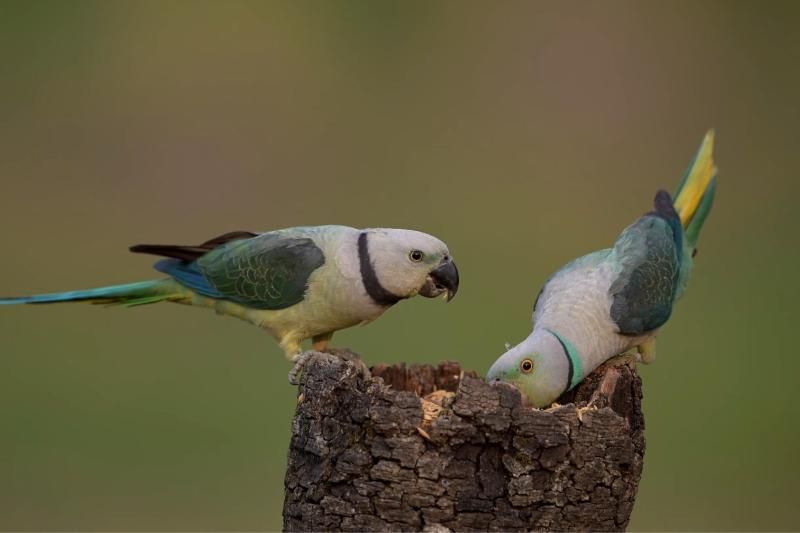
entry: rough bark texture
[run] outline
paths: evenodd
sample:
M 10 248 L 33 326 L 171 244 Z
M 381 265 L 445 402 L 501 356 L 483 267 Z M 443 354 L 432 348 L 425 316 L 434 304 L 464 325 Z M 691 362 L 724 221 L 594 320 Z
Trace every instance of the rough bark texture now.
M 458 364 L 376 366 L 371 377 L 362 363 L 341 358 L 354 355 L 340 350 L 337 355 L 323 354 L 310 360 L 304 370 L 293 425 L 285 484 L 284 529 L 289 531 L 328 530 L 384 531 L 389 530 L 622 530 L 628 525 L 642 469 L 644 449 L 641 380 L 628 366 L 603 366 L 592 374 L 554 408 L 539 410 L 524 406 L 517 391 L 508 386 L 491 386 L 471 373 L 463 373 Z

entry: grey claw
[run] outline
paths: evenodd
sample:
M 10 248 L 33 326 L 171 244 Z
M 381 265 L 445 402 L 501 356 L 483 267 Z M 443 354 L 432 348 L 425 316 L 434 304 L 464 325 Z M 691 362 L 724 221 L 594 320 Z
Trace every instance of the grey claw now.
M 310 358 L 315 352 L 311 351 L 307 351 L 301 353 L 295 358 L 293 367 L 288 374 L 288 380 L 290 384 L 296 386 L 300 384 L 299 377 L 302 371 L 304 366 Z

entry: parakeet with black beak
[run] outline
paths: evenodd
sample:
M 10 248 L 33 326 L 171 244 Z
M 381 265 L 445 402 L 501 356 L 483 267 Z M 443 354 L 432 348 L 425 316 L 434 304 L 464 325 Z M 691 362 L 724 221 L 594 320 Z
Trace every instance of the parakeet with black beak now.
M 398 302 L 418 294 L 431 298 L 443 295 L 449 302 L 459 288 L 459 272 L 445 243 L 431 235 L 407 229 L 360 229 L 330 225 L 313 227 L 297 227 L 262 233 L 239 231 L 225 234 L 194 246 L 166 245 L 139 245 L 131 247 L 131 251 L 166 256 L 153 266 L 169 278 L 79 291 L 0 299 L 0 304 L 35 304 L 80 301 L 131 306 L 167 301 L 214 309 L 219 314 L 238 317 L 265 329 L 277 339 L 289 359 L 298 363 L 289 375 L 292 382 L 303 363 L 301 343 L 310 338 L 314 350 L 324 350 L 335 331 L 373 321 Z
M 546 407 L 604 362 L 620 353 L 647 364 L 655 358 L 655 339 L 660 327 L 669 319 L 674 305 L 684 292 L 691 272 L 699 234 L 712 206 L 716 187 L 716 168 L 713 161 L 714 132 L 710 131 L 705 137 L 697 154 L 675 194 L 674 203 L 668 192 L 661 190 L 655 195 L 654 209 L 640 218 L 620 234 L 613 247 L 582 256 L 565 265 L 547 280 L 534 305 L 532 333 L 521 343 L 507 350 L 490 368 L 486 379 L 495 382 L 507 382 L 518 388 L 533 406 Z

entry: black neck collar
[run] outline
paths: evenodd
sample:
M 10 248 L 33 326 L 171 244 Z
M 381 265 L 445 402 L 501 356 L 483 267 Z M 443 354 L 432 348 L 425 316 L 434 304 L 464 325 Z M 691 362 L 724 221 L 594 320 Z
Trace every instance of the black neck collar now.
M 387 307 L 395 304 L 404 298 L 394 294 L 383 287 L 378 279 L 369 254 L 367 232 L 360 232 L 358 239 L 358 250 L 361 278 L 367 293 L 376 304 Z

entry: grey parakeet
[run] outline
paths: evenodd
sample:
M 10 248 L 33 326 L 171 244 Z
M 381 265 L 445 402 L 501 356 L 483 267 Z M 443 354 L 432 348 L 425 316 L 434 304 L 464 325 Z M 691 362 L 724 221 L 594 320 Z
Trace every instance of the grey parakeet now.
M 625 353 L 642 362 L 651 362 L 655 356 L 655 338 L 660 328 L 669 318 L 675 303 L 685 290 L 692 268 L 698 235 L 712 206 L 716 185 L 716 169 L 713 162 L 713 132 L 709 132 L 676 192 L 674 204 L 668 192 L 663 191 L 656 193 L 653 210 L 640 218 L 620 234 L 613 247 L 582 256 L 565 265 L 547 280 L 534 305 L 532 333 L 521 343 L 507 350 L 490 368 L 486 379 L 510 383 L 517 387 L 530 403 L 538 407 L 547 406 L 563 393 L 574 387 L 595 368 L 612 357 Z
M 169 276 L 164 279 L 79 291 L 0 299 L 0 304 L 34 304 L 77 301 L 132 306 L 167 301 L 214 309 L 218 314 L 238 317 L 267 330 L 277 339 L 289 359 L 296 360 L 300 354 L 302 340 L 311 339 L 315 350 L 324 349 L 335 331 L 375 320 L 396 303 L 419 294 L 426 297 L 445 295 L 448 301 L 455 296 L 459 285 L 459 274 L 448 248 L 441 240 L 421 232 L 402 229 L 360 229 L 331 225 L 327 226 L 289 228 L 259 234 L 241 231 L 225 234 L 195 246 L 161 245 L 136 245 L 130 251 L 165 256 L 153 268 Z

